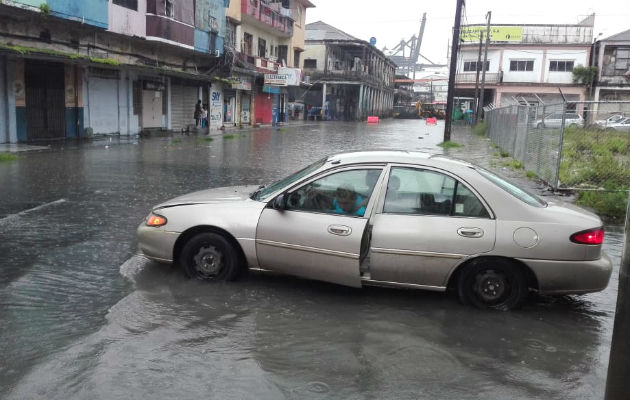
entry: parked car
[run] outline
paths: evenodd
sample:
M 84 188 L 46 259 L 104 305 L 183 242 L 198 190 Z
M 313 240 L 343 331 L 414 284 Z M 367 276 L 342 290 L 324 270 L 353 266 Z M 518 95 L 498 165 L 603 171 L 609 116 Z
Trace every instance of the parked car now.
M 630 117 L 626 117 L 619 120 L 606 126 L 606 129 L 610 129 L 623 132 L 626 132 L 630 133 Z
M 536 120 L 533 125 L 539 128 L 560 128 L 562 125 L 562 112 L 555 112 L 557 113 L 552 113 L 546 116 L 542 119 Z M 573 126 L 578 127 L 584 127 L 584 121 L 582 116 L 576 113 L 571 113 L 569 112 L 564 114 L 565 116 L 565 127 Z
M 596 120 L 595 123 L 598 126 L 604 128 L 608 127 L 610 125 L 618 122 L 625 118 L 622 114 L 615 114 L 603 120 Z
M 570 294 L 599 291 L 607 286 L 611 272 L 611 262 L 601 248 L 604 234 L 599 216 L 570 204 L 543 200 L 486 170 L 468 163 L 426 153 L 399 151 L 372 151 L 340 154 L 324 158 L 268 186 L 231 187 L 205 190 L 178 197 L 155 206 L 138 228 L 139 249 L 150 259 L 179 265 L 189 277 L 205 280 L 234 281 L 246 268 L 267 270 L 354 287 L 369 285 L 443 291 L 454 289 L 463 303 L 498 309 L 510 309 L 522 305 L 531 290 L 544 294 Z

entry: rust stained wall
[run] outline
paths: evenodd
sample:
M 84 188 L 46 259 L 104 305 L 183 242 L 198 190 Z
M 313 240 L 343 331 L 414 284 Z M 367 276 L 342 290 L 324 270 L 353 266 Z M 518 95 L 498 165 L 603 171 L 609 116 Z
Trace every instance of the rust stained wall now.
M 165 39 L 190 46 L 194 46 L 194 2 L 187 0 L 174 0 L 174 17 L 170 18 L 166 17 L 165 2 L 161 0 L 147 0 L 146 35 Z

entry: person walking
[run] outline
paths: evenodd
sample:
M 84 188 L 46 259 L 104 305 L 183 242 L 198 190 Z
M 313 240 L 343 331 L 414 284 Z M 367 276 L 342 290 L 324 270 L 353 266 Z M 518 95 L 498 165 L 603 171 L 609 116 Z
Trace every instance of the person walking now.
M 204 128 L 208 126 L 208 109 L 207 105 L 204 105 L 202 109 L 202 128 Z
M 196 122 L 196 127 L 199 127 L 201 121 L 202 115 L 202 105 L 201 100 L 198 100 L 198 101 L 195 106 L 194 114 L 195 124 Z

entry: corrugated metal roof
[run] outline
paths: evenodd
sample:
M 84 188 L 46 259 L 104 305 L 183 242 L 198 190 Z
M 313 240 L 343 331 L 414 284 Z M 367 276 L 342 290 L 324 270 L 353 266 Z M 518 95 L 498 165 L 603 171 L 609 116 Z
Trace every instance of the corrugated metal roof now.
M 305 41 L 306 40 L 360 40 L 332 26 L 321 21 L 317 21 L 306 25 Z
M 607 38 L 600 40 L 603 41 L 630 41 L 630 29 L 611 36 Z

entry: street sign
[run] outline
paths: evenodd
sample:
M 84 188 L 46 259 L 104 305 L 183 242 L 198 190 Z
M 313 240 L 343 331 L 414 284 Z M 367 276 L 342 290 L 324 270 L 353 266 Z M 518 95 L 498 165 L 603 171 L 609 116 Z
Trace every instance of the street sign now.
M 490 41 L 497 42 L 522 42 L 523 26 L 490 26 Z M 484 32 L 484 37 L 487 27 L 485 26 L 482 25 L 478 26 L 465 26 L 460 29 L 460 39 L 465 42 L 478 42 L 480 37 L 480 32 Z
M 375 37 L 371 37 L 369 41 L 370 44 L 374 46 L 376 43 L 376 39 Z

